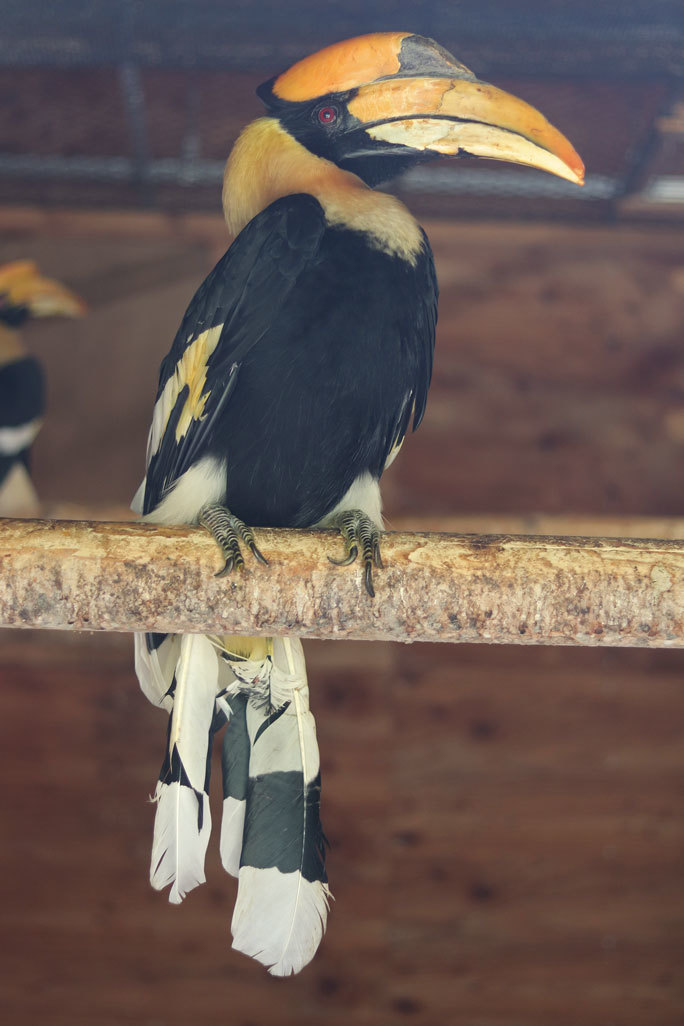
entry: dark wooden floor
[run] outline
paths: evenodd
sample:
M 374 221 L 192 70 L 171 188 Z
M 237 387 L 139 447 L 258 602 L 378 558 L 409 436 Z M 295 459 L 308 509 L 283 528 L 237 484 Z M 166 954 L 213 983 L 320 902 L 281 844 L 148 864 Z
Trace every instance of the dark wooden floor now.
M 300 977 L 278 982 L 228 946 L 235 883 L 222 872 L 212 844 L 207 883 L 175 908 L 148 887 L 147 874 L 153 812 L 147 798 L 154 785 L 164 741 L 164 716 L 145 702 L 132 675 L 129 638 L 14 634 L 3 637 L 0 730 L 4 786 L 0 794 L 3 843 L 0 849 L 0 1010 L 6 1023 L 229 1023 L 233 1026 L 276 1023 L 467 1023 L 471 1026 L 625 1026 L 677 1026 L 684 1010 L 682 667 L 678 653 L 312 643 L 308 649 L 324 771 L 324 818 L 331 845 L 328 865 L 336 899 L 321 954 Z
M 516 1026 L 677 1026 L 684 1022 L 684 664 L 683 653 L 338 643 L 309 644 L 310 680 L 322 755 L 331 883 L 336 899 L 321 953 L 300 977 L 279 982 L 230 949 L 229 928 L 235 889 L 211 849 L 207 883 L 177 908 L 150 889 L 147 878 L 153 811 L 148 801 L 161 763 L 166 718 L 143 700 L 133 674 L 129 637 L 7 633 L 0 635 L 0 952 L 0 1021 L 9 1023 L 263 1026 L 313 1024 Z M 389 517 L 468 512 L 546 512 L 681 515 L 684 436 L 683 282 L 681 240 L 673 231 L 512 225 L 432 224 L 443 292 L 435 380 L 426 421 L 388 474 L 385 492 Z M 224 242 L 220 225 L 210 246 L 187 240 L 182 223 L 157 232 L 153 217 L 76 237 L 21 232 L 0 242 L 0 259 L 31 255 L 87 296 L 92 312 L 82 323 L 41 323 L 26 336 L 48 369 L 50 410 L 35 453 L 36 477 L 44 499 L 95 502 L 127 502 L 140 477 L 157 367 L 189 297 Z

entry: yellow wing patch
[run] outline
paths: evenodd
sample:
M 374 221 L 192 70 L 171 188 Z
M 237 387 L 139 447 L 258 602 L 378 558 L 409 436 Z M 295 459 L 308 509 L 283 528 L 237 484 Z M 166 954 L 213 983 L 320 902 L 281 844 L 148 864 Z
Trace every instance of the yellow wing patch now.
M 172 412 L 182 390 L 187 386 L 189 391 L 176 426 L 175 435 L 177 444 L 186 435 L 193 421 L 201 421 L 210 391 L 206 389 L 207 369 L 208 360 L 218 344 L 223 325 L 220 324 L 203 332 L 187 346 L 173 373 L 167 381 L 155 407 L 148 446 L 148 462 L 158 450 Z
M 185 351 L 174 372 L 176 398 L 185 386 L 189 387 L 189 392 L 176 427 L 176 441 L 180 442 L 187 432 L 193 420 L 201 420 L 210 391 L 205 391 L 208 360 L 215 349 L 223 326 L 219 325 L 201 334 Z

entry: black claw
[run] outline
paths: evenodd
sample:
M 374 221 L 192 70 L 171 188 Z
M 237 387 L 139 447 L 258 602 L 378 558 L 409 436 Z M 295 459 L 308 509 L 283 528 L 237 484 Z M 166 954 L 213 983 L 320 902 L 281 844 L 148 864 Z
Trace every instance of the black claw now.
M 345 558 L 338 560 L 328 556 L 329 561 L 334 565 L 339 566 L 347 566 L 354 562 L 358 555 L 358 547 L 353 545 L 348 554 Z
M 249 545 L 250 550 L 255 558 L 263 565 L 270 566 L 269 562 L 260 551 L 254 543 Z
M 372 565 L 369 561 L 365 567 L 365 585 L 367 592 L 371 598 L 375 598 L 375 593 L 373 585 L 372 574 Z
M 383 568 L 383 562 L 381 557 L 379 532 L 368 516 L 359 510 L 348 510 L 338 516 L 335 523 L 341 534 L 347 549 L 347 557 L 337 560 L 332 557 L 328 557 L 330 563 L 337 566 L 347 566 L 351 564 L 358 558 L 360 548 L 363 565 L 365 590 L 371 598 L 375 598 L 375 592 L 373 580 L 373 567 Z
M 234 569 L 245 570 L 245 564 L 240 545 L 240 539 L 247 545 L 257 561 L 264 565 L 269 565 L 267 560 L 256 546 L 250 529 L 238 518 L 233 515 L 226 507 L 216 505 L 204 507 L 200 514 L 199 521 L 212 535 L 219 546 L 225 558 L 225 563 L 222 569 L 213 576 L 220 577 L 228 576 Z

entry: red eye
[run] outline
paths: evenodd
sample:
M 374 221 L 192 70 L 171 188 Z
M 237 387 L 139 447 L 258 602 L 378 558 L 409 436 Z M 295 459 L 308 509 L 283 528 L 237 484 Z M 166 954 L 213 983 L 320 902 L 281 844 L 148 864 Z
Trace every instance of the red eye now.
M 337 119 L 337 109 L 334 107 L 324 107 L 319 110 L 318 117 L 319 122 L 326 125 L 332 124 Z

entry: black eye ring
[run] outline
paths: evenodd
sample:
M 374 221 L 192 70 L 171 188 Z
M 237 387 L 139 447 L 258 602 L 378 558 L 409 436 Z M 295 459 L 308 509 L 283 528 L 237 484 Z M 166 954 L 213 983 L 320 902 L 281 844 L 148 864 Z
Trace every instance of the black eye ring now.
M 333 106 L 324 106 L 317 111 L 317 120 L 324 125 L 330 125 L 336 121 L 338 114 L 338 109 Z

